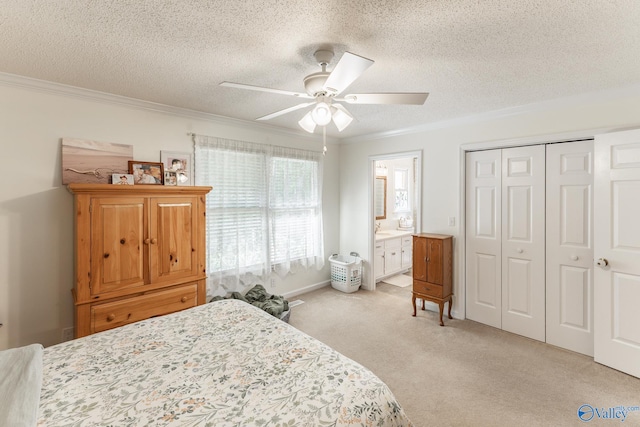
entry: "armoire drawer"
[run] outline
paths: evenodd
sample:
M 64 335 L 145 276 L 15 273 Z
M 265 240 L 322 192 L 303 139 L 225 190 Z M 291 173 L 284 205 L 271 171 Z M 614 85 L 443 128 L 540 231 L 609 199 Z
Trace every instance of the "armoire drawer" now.
M 95 333 L 153 317 L 166 314 L 197 306 L 197 284 L 193 283 L 167 290 L 147 294 L 107 303 L 92 305 L 91 310 L 91 317 L 92 333 Z
M 413 292 L 425 295 L 426 296 L 430 296 L 439 298 L 443 298 L 443 286 L 427 282 L 417 280 L 413 280 Z

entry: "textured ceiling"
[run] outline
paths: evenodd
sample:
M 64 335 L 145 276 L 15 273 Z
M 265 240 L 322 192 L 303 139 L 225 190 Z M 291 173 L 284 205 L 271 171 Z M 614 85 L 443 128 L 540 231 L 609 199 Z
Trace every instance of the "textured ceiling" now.
M 320 70 L 312 56 L 320 46 L 331 46 L 337 54 L 328 70 L 346 50 L 376 61 L 346 92 L 431 92 L 424 106 L 397 106 L 347 105 L 356 120 L 340 135 L 332 124 L 328 128 L 329 135 L 347 137 L 389 131 L 562 97 L 630 86 L 640 82 L 640 0 L 348 0 L 245 0 L 130 0 L 108 1 L 54 0 L 0 0 L 0 71 L 235 118 L 250 120 L 298 103 L 294 97 L 220 87 L 219 82 L 229 81 L 303 92 L 303 76 Z M 297 122 L 307 110 L 300 110 L 269 121 L 273 125 L 298 129 Z

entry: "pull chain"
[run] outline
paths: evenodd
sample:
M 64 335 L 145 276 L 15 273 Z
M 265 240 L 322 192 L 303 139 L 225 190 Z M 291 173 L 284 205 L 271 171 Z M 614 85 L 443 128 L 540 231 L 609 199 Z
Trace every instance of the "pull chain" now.
M 323 156 L 326 155 L 327 150 L 326 143 L 326 126 L 323 126 Z

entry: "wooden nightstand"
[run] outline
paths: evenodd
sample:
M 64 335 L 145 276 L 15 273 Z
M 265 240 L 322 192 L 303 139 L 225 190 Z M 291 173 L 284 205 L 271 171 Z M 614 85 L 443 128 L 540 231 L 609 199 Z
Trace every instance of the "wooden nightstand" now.
M 422 299 L 422 310 L 425 309 L 425 300 L 439 304 L 440 325 L 444 327 L 443 314 L 445 301 L 449 303 L 448 316 L 451 320 L 452 290 L 452 236 L 448 235 L 422 233 L 413 236 L 413 290 L 412 294 L 413 316 L 416 317 L 416 298 Z

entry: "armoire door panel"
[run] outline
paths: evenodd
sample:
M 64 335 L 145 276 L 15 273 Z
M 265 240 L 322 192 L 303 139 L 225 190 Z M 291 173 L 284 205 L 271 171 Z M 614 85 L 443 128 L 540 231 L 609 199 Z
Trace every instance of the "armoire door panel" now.
M 560 326 L 567 328 L 576 328 L 587 333 L 591 332 L 591 303 L 592 299 L 590 294 L 591 274 L 590 269 L 565 265 L 561 265 L 559 281 L 560 287 L 559 312 Z
M 196 246 L 194 228 L 197 223 L 197 197 L 186 197 L 173 199 L 151 198 L 152 213 L 154 212 L 150 220 L 151 243 L 150 247 L 152 264 L 150 269 L 152 281 L 170 279 L 193 276 L 197 274 Z
M 594 147 L 595 170 L 594 201 L 594 221 L 598 226 L 594 231 L 594 257 L 599 264 L 594 269 L 594 281 L 598 284 L 594 288 L 594 358 L 598 362 L 640 378 L 640 312 L 637 305 L 640 300 L 640 265 L 639 261 L 640 231 L 637 224 L 640 211 L 640 129 L 596 136 Z
M 593 356 L 593 163 L 593 141 L 581 141 L 569 143 L 553 144 L 547 146 L 547 202 L 546 287 L 547 293 L 546 338 L 548 343 L 587 355 Z
M 93 230 L 100 230 L 91 236 L 91 295 L 97 295 L 119 289 L 145 285 L 146 252 L 143 245 L 146 213 L 143 198 L 131 200 L 115 198 L 103 198 L 93 202 L 91 208 Z

